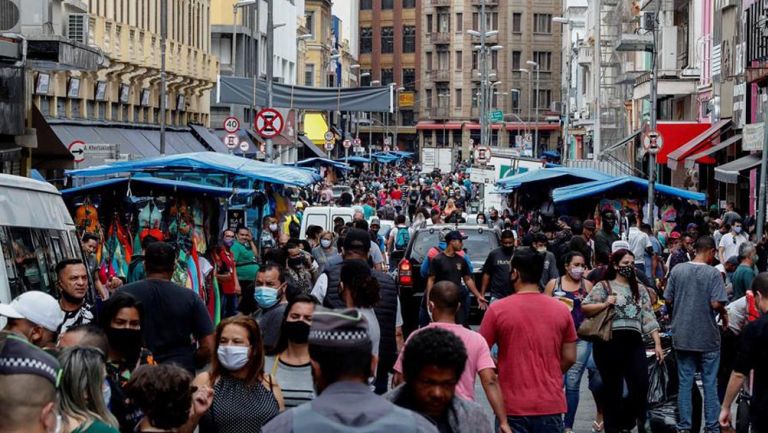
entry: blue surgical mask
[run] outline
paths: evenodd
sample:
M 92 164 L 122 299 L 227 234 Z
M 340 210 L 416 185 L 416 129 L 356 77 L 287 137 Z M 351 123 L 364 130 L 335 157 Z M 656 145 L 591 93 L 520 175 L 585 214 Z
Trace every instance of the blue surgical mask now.
M 224 239 L 223 242 L 224 246 L 229 247 L 231 247 L 234 243 L 234 239 Z
M 447 247 L 447 242 L 442 241 L 444 242 L 439 242 L 439 244 L 438 246 L 440 250 L 445 250 Z
M 740 234 L 742 230 L 742 227 L 738 226 L 737 227 L 733 227 L 733 231 L 737 234 Z
M 254 298 L 261 309 L 267 309 L 272 307 L 277 304 L 279 300 L 278 295 L 278 290 L 270 287 L 264 286 L 259 286 L 255 288 Z
M 325 248 L 329 248 L 331 245 L 332 241 L 327 239 L 322 239 L 320 242 L 322 247 Z

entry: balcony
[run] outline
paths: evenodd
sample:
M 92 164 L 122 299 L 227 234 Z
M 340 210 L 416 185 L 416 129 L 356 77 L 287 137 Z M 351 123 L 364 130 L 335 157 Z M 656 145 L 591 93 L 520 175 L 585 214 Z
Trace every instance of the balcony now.
M 593 61 L 593 56 L 594 48 L 590 46 L 582 46 L 578 48 L 577 62 L 579 66 L 590 66 Z
M 430 76 L 433 82 L 449 82 L 450 80 L 450 71 L 448 70 L 440 69 L 438 70 L 431 70 L 430 72 Z
M 452 4 L 452 0 L 431 0 L 431 5 L 434 7 L 450 7 Z
M 499 0 L 484 0 L 485 5 L 488 6 L 498 6 L 499 2 Z M 483 0 L 472 0 L 472 5 L 475 6 L 480 6 L 483 2 Z
M 430 116 L 432 120 L 445 120 L 449 119 L 449 111 L 448 107 L 432 107 L 429 111 Z
M 451 40 L 451 32 L 432 32 L 431 35 L 431 41 L 433 44 L 440 45 L 450 44 Z
M 651 52 L 653 48 L 653 36 L 650 34 L 636 34 L 622 33 L 615 43 L 614 50 L 619 51 L 631 52 L 638 51 L 644 51 Z

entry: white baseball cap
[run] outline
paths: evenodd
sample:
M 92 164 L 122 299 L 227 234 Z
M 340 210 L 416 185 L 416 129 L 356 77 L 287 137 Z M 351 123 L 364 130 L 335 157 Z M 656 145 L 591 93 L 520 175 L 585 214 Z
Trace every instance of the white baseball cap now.
M 613 242 L 612 247 L 612 253 L 613 253 L 621 249 L 623 249 L 630 250 L 630 246 L 629 242 L 622 240 L 617 241 Z
M 10 304 L 0 304 L 0 316 L 3 316 L 14 319 L 25 319 L 52 332 L 57 332 L 60 326 L 65 319 L 65 315 L 55 298 L 48 294 L 40 291 L 30 291 L 22 294 L 13 299 Z

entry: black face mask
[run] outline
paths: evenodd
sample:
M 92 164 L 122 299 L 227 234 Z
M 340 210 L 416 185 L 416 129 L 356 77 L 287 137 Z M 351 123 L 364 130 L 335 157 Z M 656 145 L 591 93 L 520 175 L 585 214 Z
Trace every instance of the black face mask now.
M 305 264 L 305 259 L 302 257 L 296 257 L 294 258 L 289 258 L 288 261 L 288 265 L 292 268 L 297 268 Z
M 142 331 L 137 329 L 119 328 L 110 328 L 106 328 L 106 332 L 110 346 L 122 354 L 126 361 L 130 364 L 137 362 L 141 351 L 142 343 Z
M 69 303 L 76 304 L 80 304 L 84 302 L 84 298 L 78 298 L 71 295 L 64 290 L 63 289 L 60 291 L 61 295 L 62 299 L 63 299 Z
M 514 252 L 514 246 L 502 246 L 502 251 L 506 254 L 510 254 Z
M 308 337 L 310 329 L 310 325 L 303 321 L 286 321 L 283 326 L 283 331 L 290 342 L 297 344 L 306 344 L 308 340 Z

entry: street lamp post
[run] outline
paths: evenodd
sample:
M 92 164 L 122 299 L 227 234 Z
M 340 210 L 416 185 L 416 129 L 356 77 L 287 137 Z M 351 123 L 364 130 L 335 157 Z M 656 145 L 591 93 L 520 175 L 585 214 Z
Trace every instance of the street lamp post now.
M 395 88 L 396 91 L 395 96 L 395 109 L 394 118 L 395 124 L 394 128 L 393 149 L 397 148 L 398 144 L 398 136 L 399 120 L 400 122 L 399 115 L 399 96 L 401 92 L 406 90 L 404 86 L 400 86 Z
M 488 146 L 489 140 L 489 122 L 487 116 L 488 104 L 488 100 L 490 96 L 489 85 L 489 73 L 487 61 L 487 56 L 490 50 L 486 45 L 486 40 L 498 34 L 497 30 L 487 31 L 486 9 L 485 0 L 481 0 L 479 20 L 480 27 L 479 31 L 475 30 L 470 30 L 467 32 L 470 36 L 479 38 L 479 46 L 477 47 L 479 56 L 481 71 L 481 98 L 480 105 L 481 111 L 480 115 L 481 137 L 481 145 Z M 497 49 L 501 49 L 500 45 Z
M 661 3 L 659 0 L 656 4 L 656 10 L 653 18 L 654 22 L 652 31 L 653 37 L 652 62 L 650 96 L 650 127 L 651 131 L 656 132 L 657 126 L 657 72 L 658 67 L 657 62 L 657 57 L 658 53 L 657 46 L 657 36 L 658 18 Z M 655 180 L 656 176 L 656 158 L 654 153 L 648 150 L 648 162 L 649 166 L 648 175 L 648 223 L 652 228 L 654 225 Z
M 159 104 L 160 116 L 160 155 L 164 157 L 166 148 L 166 104 L 167 88 L 166 67 L 166 54 L 167 32 L 167 0 L 161 0 L 161 7 L 162 11 L 161 18 L 161 70 L 160 99 Z
M 529 95 L 528 108 L 527 118 L 529 123 L 531 122 L 532 114 L 531 110 L 533 105 L 532 100 L 533 102 L 532 80 L 531 75 L 532 77 L 531 71 L 525 68 L 521 68 L 516 71 L 528 74 Z M 530 134 L 530 129 L 527 133 L 527 135 Z M 525 144 L 523 149 L 525 151 Z
M 373 124 L 373 112 L 369 112 L 369 160 L 373 159 L 372 158 L 372 153 L 373 139 L 372 141 L 373 136 L 372 132 Z M 369 82 L 369 87 L 372 87 L 380 84 L 380 80 L 373 80 Z
M 539 104 L 540 82 L 539 78 L 540 68 L 540 64 L 534 61 L 530 60 L 525 63 L 534 67 L 536 71 L 536 87 L 535 110 L 535 120 L 534 124 L 535 132 L 533 147 L 534 158 L 538 157 L 539 134 L 538 133 L 539 110 L 540 102 Z
M 562 17 L 553 17 L 551 21 L 568 26 L 568 34 L 566 39 L 568 44 L 568 48 L 566 53 L 567 57 L 566 68 L 567 66 L 566 77 L 566 81 L 567 85 L 565 95 L 565 111 L 563 133 L 563 151 L 561 161 L 564 164 L 568 154 L 568 150 L 570 143 L 569 131 L 570 127 L 570 101 L 572 85 L 571 86 L 572 63 L 573 57 L 577 50 L 571 36 L 571 27 L 578 24 L 584 25 L 583 21 Z

